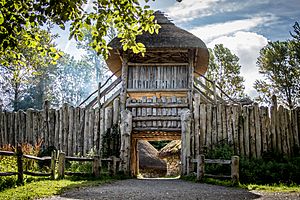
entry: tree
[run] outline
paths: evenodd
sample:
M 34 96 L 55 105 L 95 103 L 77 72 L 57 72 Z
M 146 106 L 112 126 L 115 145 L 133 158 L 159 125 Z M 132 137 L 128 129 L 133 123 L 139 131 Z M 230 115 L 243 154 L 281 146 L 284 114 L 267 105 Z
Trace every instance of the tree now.
M 41 39 L 41 35 L 32 33 L 32 30 L 44 26 L 50 27 L 53 25 L 57 25 L 64 29 L 67 23 L 70 23 L 70 38 L 74 38 L 81 41 L 84 35 L 83 30 L 87 29 L 92 35 L 92 41 L 90 44 L 97 53 L 107 56 L 108 48 L 104 38 L 107 34 L 110 26 L 113 26 L 117 31 L 123 45 L 124 50 L 131 49 L 134 53 L 145 52 L 144 45 L 135 41 L 137 35 L 147 32 L 153 33 L 159 29 L 159 25 L 155 23 L 153 13 L 147 5 L 142 8 L 139 4 L 138 0 L 113 0 L 109 1 L 103 0 L 93 1 L 89 6 L 91 9 L 84 10 L 83 8 L 87 2 L 86 0 L 30 0 L 13 0 L 15 1 L 0 0 L 0 57 L 4 55 L 8 55 L 19 60 L 24 60 L 23 52 L 16 51 L 19 41 L 20 34 L 22 35 L 25 45 L 30 49 L 34 50 Z M 38 54 L 57 53 L 54 48 L 40 47 Z M 2 65 L 8 66 L 12 63 L 10 61 L 1 59 L 0 63 Z M 26 67 L 25 64 L 20 66 Z M 150 0 L 144 0 L 147 2 Z
M 271 95 L 276 95 L 279 103 L 288 107 L 291 109 L 295 107 L 299 103 L 300 78 L 300 70 L 299 61 L 295 53 L 295 48 L 294 44 L 290 41 L 285 41 L 283 42 L 278 41 L 274 42 L 269 42 L 267 46 L 260 51 L 260 55 L 258 59 L 257 64 L 259 68 L 259 72 L 264 76 L 265 80 L 256 80 L 254 87 L 259 94 L 258 100 L 266 103 L 270 103 L 271 99 Z
M 215 80 L 216 84 L 229 96 L 234 99 L 243 97 L 245 96 L 244 91 L 244 80 L 242 76 L 240 76 L 240 71 L 241 67 L 239 64 L 239 59 L 236 55 L 232 54 L 230 50 L 221 44 L 217 44 L 213 49 L 209 49 L 210 55 L 208 70 L 206 74 L 206 77 L 211 80 Z M 223 94 L 221 92 L 220 96 L 225 99 L 228 98 Z M 212 88 L 211 84 L 207 83 L 208 87 Z
M 53 51 L 58 52 L 52 42 L 55 36 L 50 35 L 47 31 L 43 30 L 37 28 L 37 29 L 32 30 L 34 34 L 40 35 L 40 40 L 36 45 L 36 49 L 31 48 L 26 45 L 26 38 L 23 37 L 23 35 L 19 36 L 19 43 L 15 47 L 15 52 L 22 53 L 24 59 L 19 59 L 16 55 L 6 54 L 5 53 L 0 55 L 0 60 L 5 60 L 9 62 L 9 65 L 0 65 L 0 70 L 2 78 L 2 83 L 1 83 L 4 93 L 0 98 L 4 100 L 10 104 L 10 105 L 5 104 L 8 109 L 10 107 L 16 110 L 23 108 L 25 108 L 20 104 L 26 94 L 28 87 L 38 80 L 43 80 L 42 76 L 44 76 L 46 72 L 45 68 L 51 63 L 55 60 L 57 55 L 52 53 Z M 51 53 L 41 54 L 39 53 L 40 48 L 52 49 Z M 41 77 L 40 79 L 37 77 Z

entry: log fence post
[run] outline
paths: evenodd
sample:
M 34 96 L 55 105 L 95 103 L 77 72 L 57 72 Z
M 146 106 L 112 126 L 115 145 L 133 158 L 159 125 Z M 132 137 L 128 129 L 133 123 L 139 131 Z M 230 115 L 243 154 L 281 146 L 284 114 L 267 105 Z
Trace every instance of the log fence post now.
M 58 163 L 58 177 L 59 179 L 63 179 L 65 175 L 65 160 L 66 154 L 63 152 L 59 152 Z
M 17 156 L 17 160 L 18 176 L 18 180 L 17 178 L 18 185 L 22 185 L 24 184 L 23 173 L 23 154 L 21 145 L 20 144 L 17 146 L 17 150 L 16 154 Z
M 202 153 L 201 155 L 198 155 L 197 158 L 197 181 L 199 181 L 203 179 L 205 171 L 205 157 Z
M 93 157 L 93 175 L 98 178 L 99 176 L 100 178 L 100 157 L 101 156 L 97 155 Z
M 112 158 L 112 175 L 115 176 L 117 171 L 117 161 L 115 156 L 110 157 Z
M 231 159 L 231 177 L 233 182 L 238 183 L 239 181 L 239 156 L 232 156 Z
M 57 152 L 55 151 L 54 150 L 51 154 L 51 179 L 54 180 L 55 179 L 55 175 L 56 161 Z

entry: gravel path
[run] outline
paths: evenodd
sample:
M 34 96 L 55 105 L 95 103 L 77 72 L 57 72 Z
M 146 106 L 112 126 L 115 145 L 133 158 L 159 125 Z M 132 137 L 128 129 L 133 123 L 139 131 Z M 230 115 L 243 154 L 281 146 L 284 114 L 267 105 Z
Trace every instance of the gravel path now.
M 50 200 L 93 199 L 122 200 L 161 200 L 159 199 L 168 200 L 190 200 L 198 199 L 209 200 L 232 199 L 252 199 L 267 200 L 300 199 L 300 193 L 262 193 L 255 191 L 249 191 L 242 189 L 233 188 L 189 182 L 181 180 L 175 180 L 155 179 L 149 180 L 145 179 L 141 180 L 133 179 L 123 180 L 114 182 L 110 184 L 105 184 L 100 186 L 83 188 L 68 191 L 60 196 L 56 196 L 42 200 Z

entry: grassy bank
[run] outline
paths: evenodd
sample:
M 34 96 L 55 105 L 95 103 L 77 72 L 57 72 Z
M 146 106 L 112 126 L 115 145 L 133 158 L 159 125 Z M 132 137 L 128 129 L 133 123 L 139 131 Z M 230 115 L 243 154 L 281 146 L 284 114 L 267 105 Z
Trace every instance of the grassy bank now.
M 19 186 L 14 188 L 6 189 L 0 192 L 0 199 L 3 200 L 8 200 L 12 199 L 19 200 L 24 200 L 33 199 L 51 196 L 60 194 L 69 189 L 77 188 L 82 187 L 95 186 L 111 182 L 115 179 L 112 178 L 104 178 L 106 179 L 98 180 L 91 180 L 93 179 L 87 180 L 74 179 L 54 180 L 44 180 L 36 181 L 29 183 L 28 183 L 23 186 Z

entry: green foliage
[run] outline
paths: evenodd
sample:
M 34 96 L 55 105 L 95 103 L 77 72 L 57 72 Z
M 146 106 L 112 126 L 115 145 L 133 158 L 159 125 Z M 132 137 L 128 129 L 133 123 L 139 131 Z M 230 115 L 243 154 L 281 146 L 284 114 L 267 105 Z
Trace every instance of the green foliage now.
M 13 55 L 19 42 L 19 36 L 22 35 L 24 37 L 25 45 L 35 49 L 41 37 L 42 36 L 33 34 L 31 31 L 38 27 L 45 26 L 49 28 L 54 24 L 64 29 L 67 23 L 70 23 L 70 37 L 79 40 L 83 40 L 83 30 L 87 30 L 93 33 L 92 36 L 93 41 L 89 44 L 100 54 L 108 55 L 108 48 L 104 38 L 107 34 L 110 27 L 117 29 L 119 38 L 120 38 L 125 50 L 130 49 L 135 52 L 146 52 L 142 44 L 136 43 L 136 36 L 146 32 L 152 33 L 158 31 L 159 25 L 154 22 L 153 11 L 148 10 L 148 6 L 141 7 L 138 1 L 134 0 L 121 1 L 117 0 L 107 1 L 93 1 L 91 4 L 91 9 L 86 10 L 82 9 L 86 5 L 86 0 L 67 0 L 63 1 L 59 0 L 54 0 L 50 2 L 46 1 L 20 0 L 12 1 L 0 0 L 0 33 L 0 52 L 5 52 L 8 54 Z M 45 54 L 50 52 L 54 49 L 41 47 L 38 54 Z M 22 52 L 15 55 L 22 56 Z M 3 63 L 6 65 L 10 63 Z
M 111 156 L 114 156 L 119 157 L 120 152 L 121 138 L 119 125 L 115 124 L 117 125 L 113 125 L 112 128 L 108 129 L 104 135 L 103 134 L 102 144 L 101 155 L 103 158 L 107 158 Z
M 228 49 L 221 44 L 217 44 L 213 49 L 209 49 L 210 55 L 208 70 L 206 73 L 206 77 L 211 80 L 215 80 L 217 85 L 228 95 L 232 98 L 241 98 L 245 96 L 244 91 L 245 87 L 244 84 L 244 80 L 242 76 L 240 76 L 240 71 L 241 67 L 239 63 L 239 58 Z M 212 88 L 211 82 L 206 84 L 210 88 Z M 222 98 L 226 99 L 227 97 L 222 94 L 220 94 Z
M 294 28 L 295 34 L 292 35 L 294 39 L 289 41 L 282 41 L 270 42 L 260 51 L 260 55 L 258 59 L 257 64 L 259 68 L 259 72 L 264 76 L 264 80 L 256 80 L 254 87 L 259 94 L 258 101 L 270 104 L 272 95 L 275 94 L 277 97 L 279 104 L 285 105 L 287 107 L 292 108 L 296 107 L 299 103 L 300 95 L 299 90 L 300 92 L 300 52 L 299 27 L 298 23 L 295 23 Z

